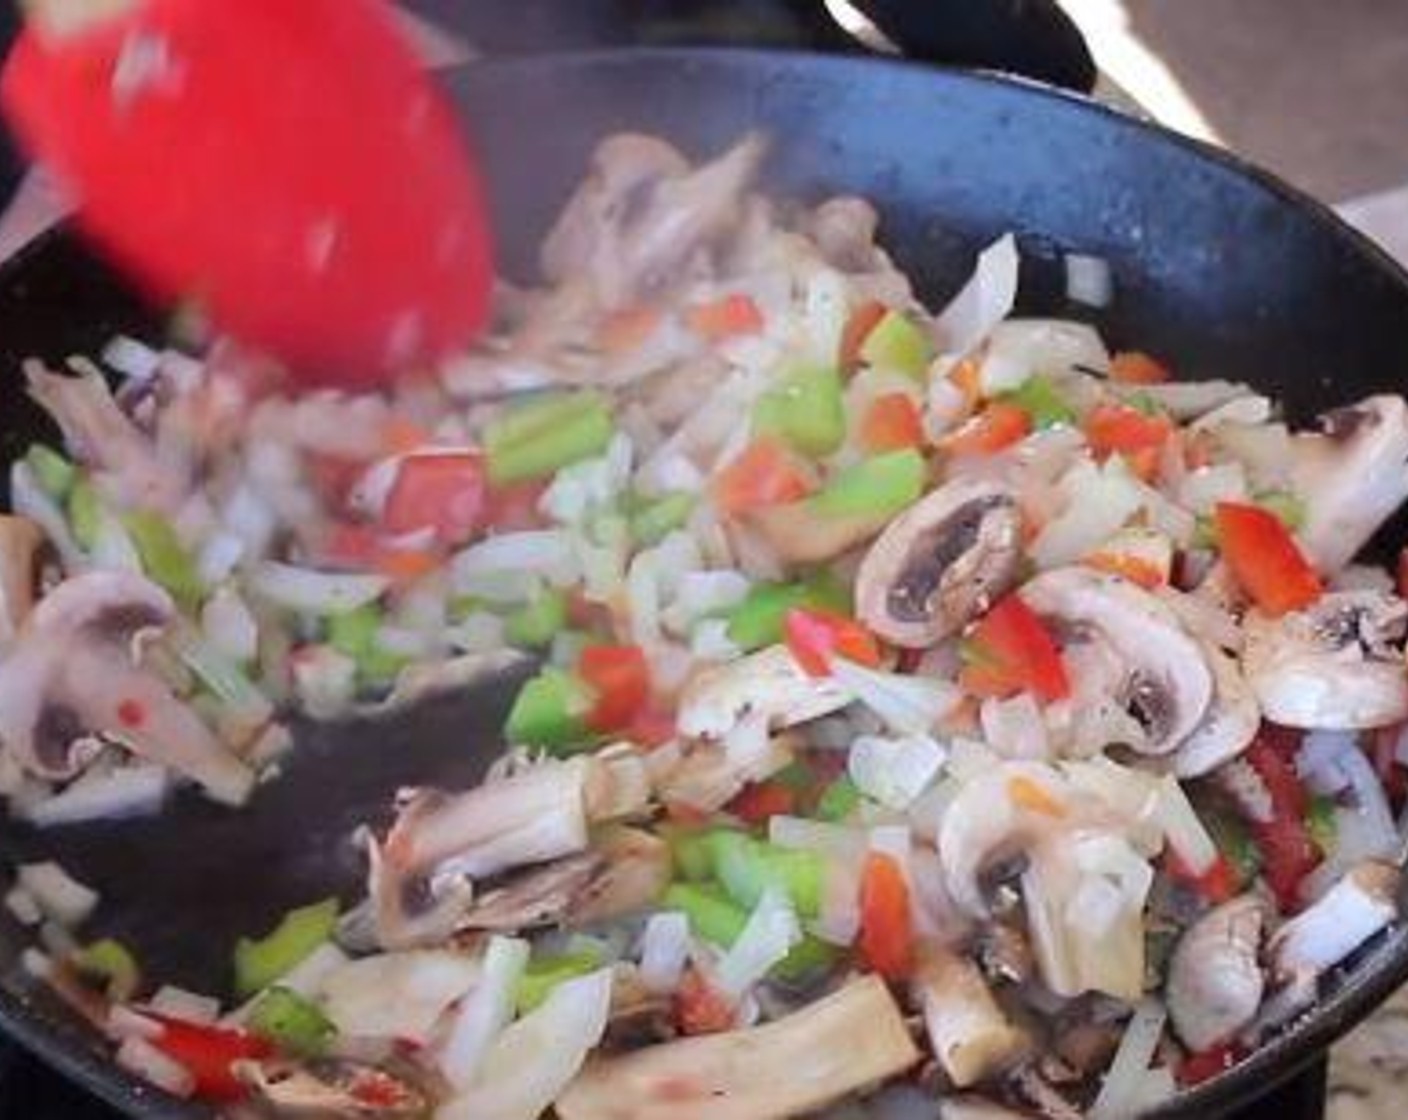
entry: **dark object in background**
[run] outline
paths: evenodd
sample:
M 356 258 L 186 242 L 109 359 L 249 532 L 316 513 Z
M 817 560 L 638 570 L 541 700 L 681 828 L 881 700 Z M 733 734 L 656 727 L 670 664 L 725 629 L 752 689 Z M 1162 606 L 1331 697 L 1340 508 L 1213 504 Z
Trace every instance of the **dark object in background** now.
M 407 0 L 407 6 L 466 37 L 485 54 L 496 55 L 605 46 L 640 45 L 664 46 L 740 44 L 831 51 L 858 51 L 859 45 L 837 25 L 821 0 Z M 951 66 L 1000 70 L 1086 92 L 1094 86 L 1096 69 L 1078 29 L 1053 0 L 851 0 L 908 58 Z

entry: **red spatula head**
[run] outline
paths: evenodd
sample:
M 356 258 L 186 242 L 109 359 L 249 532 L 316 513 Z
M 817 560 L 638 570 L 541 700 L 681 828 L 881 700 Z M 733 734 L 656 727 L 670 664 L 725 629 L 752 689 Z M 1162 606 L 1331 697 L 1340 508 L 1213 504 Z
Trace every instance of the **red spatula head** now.
M 469 341 L 487 316 L 492 273 L 490 240 L 481 187 L 458 121 L 379 0 L 103 0 L 102 7 L 120 9 L 73 30 L 33 17 L 0 76 L 0 103 L 26 147 L 62 177 L 78 196 L 81 227 L 148 293 L 163 301 L 194 297 L 224 329 L 285 359 L 301 378 L 322 383 L 366 386 Z M 37 4 L 83 5 L 96 0 L 33 0 Z

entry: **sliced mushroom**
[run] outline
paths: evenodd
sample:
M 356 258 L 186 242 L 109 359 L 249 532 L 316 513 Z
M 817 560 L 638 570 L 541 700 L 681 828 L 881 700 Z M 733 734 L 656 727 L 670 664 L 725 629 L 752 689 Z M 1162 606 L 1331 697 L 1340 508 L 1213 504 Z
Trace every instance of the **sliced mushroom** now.
M 785 646 L 776 645 L 698 673 L 686 685 L 679 702 L 677 724 L 681 733 L 690 738 L 722 739 L 750 714 L 761 713 L 771 729 L 787 727 L 838 711 L 851 702 L 852 696 L 829 679 L 812 677 L 798 666 Z
M 1172 757 L 1173 771 L 1180 778 L 1187 779 L 1202 776 L 1238 756 L 1250 745 L 1261 723 L 1260 707 L 1236 660 L 1211 643 L 1204 642 L 1201 647 L 1214 679 L 1213 699 L 1202 720 L 1178 747 Z
M 1182 628 L 1169 608 L 1148 592 L 1119 577 L 1073 567 L 1044 572 L 1022 587 L 1022 597 L 1032 609 L 1071 631 L 1093 630 L 1124 662 L 1124 678 L 1116 695 L 1121 704 L 1137 719 L 1144 732 L 1141 741 L 1129 745 L 1144 755 L 1165 755 L 1176 749 L 1203 720 L 1213 696 L 1213 678 L 1201 648 Z
M 431 1104 L 427 1096 L 407 1082 L 380 1069 L 348 1061 L 332 1059 L 301 1065 L 286 1061 L 240 1062 L 233 1067 L 237 1076 L 250 1089 L 256 1101 L 276 1117 L 297 1120 L 405 1120 L 424 1115 Z
M 1306 519 L 1296 536 L 1319 570 L 1330 574 L 1345 566 L 1408 497 L 1408 404 L 1398 395 L 1377 395 L 1322 417 L 1323 434 L 1300 434 L 1293 440 L 1292 487 L 1306 504 Z
M 27 518 L 0 514 L 0 649 L 14 640 L 33 607 L 39 579 L 39 553 L 45 538 L 40 528 Z
M 1397 895 L 1401 873 L 1395 867 L 1377 862 L 1363 862 L 1350 870 L 1319 899 L 1276 931 L 1269 944 L 1274 980 L 1295 989 L 1313 985 L 1325 971 L 1337 965 L 1368 940 L 1398 917 Z
M 679 1040 L 616 1057 L 593 1060 L 555 1102 L 560 1120 L 666 1120 L 687 1115 L 692 1120 L 782 1120 L 814 1111 L 848 1094 L 906 1071 L 920 1059 L 899 1008 L 883 982 L 874 975 L 853 981 L 831 995 L 787 1017 L 754 1028 Z
M 864 557 L 856 582 L 857 613 L 873 631 L 892 643 L 912 648 L 926 648 L 959 629 L 1016 583 L 1020 553 L 1020 515 L 1012 493 L 995 482 L 959 478 L 939 488 L 891 522 Z
M 1260 1007 L 1265 988 L 1265 978 L 1259 960 L 1267 912 L 1266 900 L 1250 893 L 1230 900 L 1204 915 L 1181 935 L 1170 959 L 1166 990 L 1167 1007 L 1174 1029 L 1188 1048 L 1196 1053 L 1228 1040 L 1254 1019 Z
M 192 709 L 175 696 L 159 677 L 134 663 L 134 641 L 145 632 L 163 628 L 175 618 L 175 608 L 164 591 L 139 576 L 124 572 L 96 571 L 72 578 L 54 589 L 34 609 L 0 669 L 0 738 L 27 770 L 42 777 L 61 780 L 73 777 L 88 758 L 86 747 L 99 734 L 121 742 L 146 759 L 165 765 L 199 783 L 212 798 L 236 805 L 246 798 L 255 780 L 251 770 L 224 747 Z
M 1372 591 L 1329 592 L 1305 610 L 1271 618 L 1255 610 L 1248 613 L 1244 625 L 1246 639 L 1241 663 L 1247 680 L 1268 719 L 1291 727 L 1352 730 L 1388 726 L 1408 717 L 1408 685 L 1402 649 L 1397 648 L 1408 626 L 1408 604 L 1389 594 Z
M 1023 1031 L 1010 1022 L 994 998 L 973 962 L 948 950 L 935 949 L 926 953 L 915 972 L 914 987 L 932 1050 L 949 1079 L 960 1088 L 970 1087 L 1015 1064 L 1029 1049 L 1029 1040 Z

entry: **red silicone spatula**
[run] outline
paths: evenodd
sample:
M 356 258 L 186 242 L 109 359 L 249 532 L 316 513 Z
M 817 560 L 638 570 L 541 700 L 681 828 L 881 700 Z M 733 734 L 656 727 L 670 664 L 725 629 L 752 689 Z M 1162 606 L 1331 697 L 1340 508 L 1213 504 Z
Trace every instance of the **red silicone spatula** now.
M 283 358 L 302 379 L 323 384 L 368 385 L 469 340 L 486 319 L 492 274 L 490 241 L 480 185 L 459 125 L 381 0 L 29 0 L 27 26 L 0 76 L 0 104 L 26 147 L 78 195 L 80 225 L 147 292 L 164 301 L 193 297 L 224 329 Z

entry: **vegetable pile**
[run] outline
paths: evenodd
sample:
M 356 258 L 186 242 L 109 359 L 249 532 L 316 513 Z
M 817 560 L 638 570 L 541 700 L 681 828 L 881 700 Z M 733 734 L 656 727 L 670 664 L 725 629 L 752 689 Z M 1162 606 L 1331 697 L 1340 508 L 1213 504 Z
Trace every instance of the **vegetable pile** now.
M 28 368 L 30 391 L 62 428 L 65 450 L 36 446 L 11 469 L 11 514 L 0 519 L 0 785 L 12 813 L 40 826 L 157 810 L 174 782 L 237 806 L 291 745 L 279 715 L 393 708 L 524 657 L 537 659 L 503 729 L 507 750 L 477 788 L 409 791 L 385 833 L 366 833 L 367 896 L 351 911 L 319 899 L 234 945 L 227 1003 L 155 984 L 123 944 L 81 937 L 96 897 L 52 863 L 20 867 L 6 906 L 42 934 L 28 964 L 113 1037 L 118 1061 L 169 1092 L 269 1111 L 450 1120 L 770 1119 L 974 1106 L 991 1115 L 1128 1117 L 1234 1065 L 1315 1002 L 1338 969 L 1397 918 L 1408 755 L 1407 586 L 1356 557 L 1408 495 L 1408 404 L 1376 395 L 1292 432 L 1266 396 L 1227 380 L 1179 381 L 1152 355 L 1111 351 L 1086 322 L 1014 318 L 1019 253 L 1011 236 L 986 248 L 969 283 L 931 315 L 875 241 L 877 215 L 860 198 L 781 208 L 753 190 L 762 149 L 755 137 L 697 168 L 657 138 L 610 137 L 542 249 L 542 289 L 505 288 L 490 341 L 382 395 L 284 395 L 278 370 L 224 338 L 194 357 L 119 339 L 98 367 Z M 1118 276 L 1071 287 L 1118 300 Z

